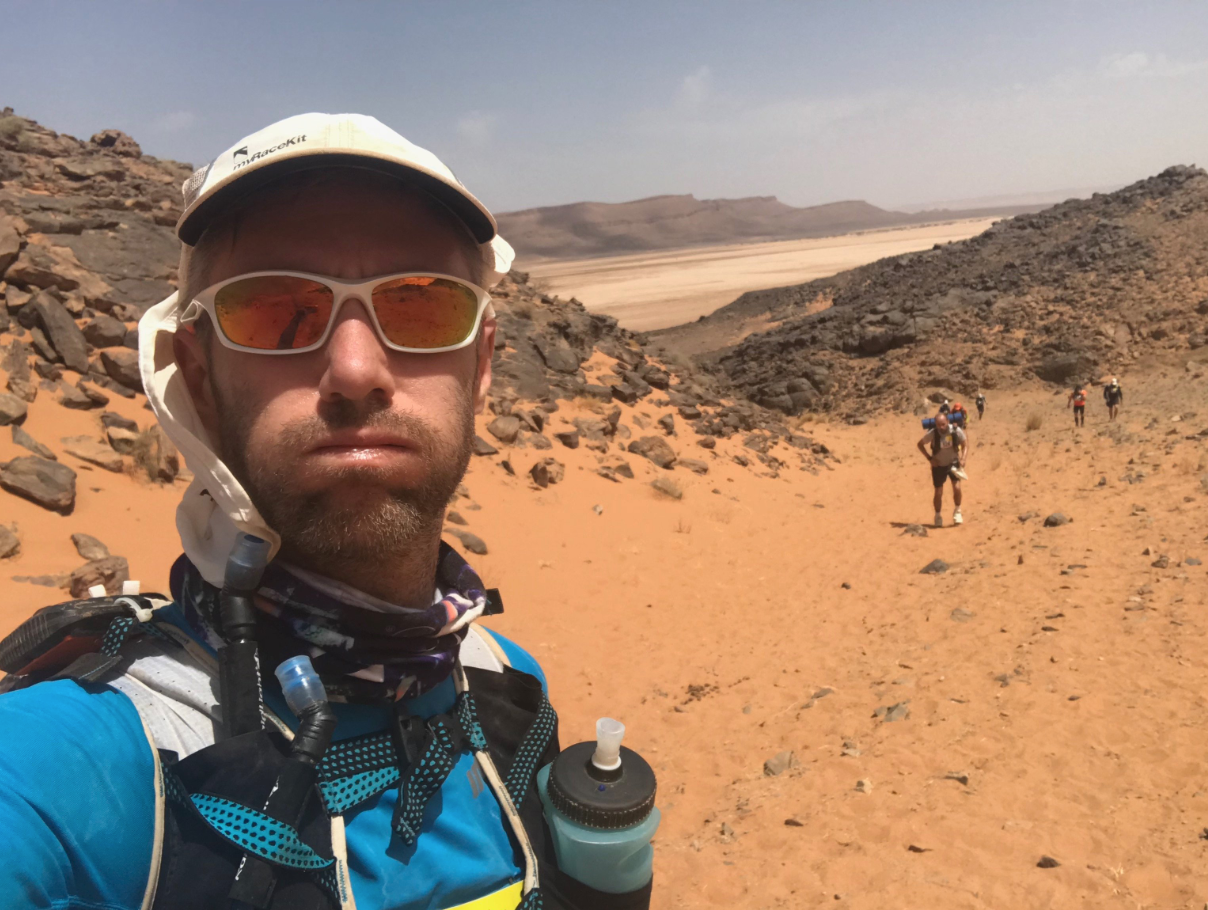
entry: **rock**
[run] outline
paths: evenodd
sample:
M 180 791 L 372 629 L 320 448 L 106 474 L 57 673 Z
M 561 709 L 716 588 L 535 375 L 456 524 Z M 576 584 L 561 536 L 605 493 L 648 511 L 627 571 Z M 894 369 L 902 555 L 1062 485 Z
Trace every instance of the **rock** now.
M 509 476 L 515 476 L 515 472 L 514 468 L 508 459 L 504 459 L 497 463 Z
M 138 434 L 121 427 L 107 427 L 106 432 L 106 437 L 110 446 L 114 451 L 123 455 L 134 455 L 138 441 Z
M 1184 564 L 1188 566 L 1198 566 L 1202 565 L 1202 561 L 1198 558 L 1192 557 L 1186 557 L 1184 560 Z
M 600 466 L 596 469 L 596 473 L 600 476 L 615 483 L 620 483 L 620 479 L 612 468 L 607 466 Z
M 481 538 L 470 532 L 446 527 L 445 531 L 458 539 L 466 550 L 473 554 L 480 555 L 486 555 L 488 552 L 487 546 Z
M 541 450 L 548 450 L 552 448 L 552 443 L 545 435 L 538 433 L 530 434 L 524 437 L 524 441 L 531 445 L 536 449 Z
M 677 500 L 682 499 L 683 495 L 682 488 L 670 477 L 661 475 L 651 482 L 651 486 L 658 492 L 669 497 Z
M 129 568 L 126 558 L 119 556 L 107 556 L 90 561 L 72 572 L 69 577 L 69 587 L 72 597 L 79 599 L 89 596 L 88 589 L 95 585 L 102 584 L 109 595 L 121 594 L 123 582 L 129 580 Z
M 19 378 L 15 376 L 10 376 L 6 383 L 7 389 L 16 397 L 28 403 L 32 403 L 36 399 L 38 390 L 36 386 L 33 385 L 26 379 Z
M 562 480 L 564 476 L 564 464 L 552 458 L 546 458 L 534 464 L 529 473 L 534 482 L 541 488 L 545 488 Z
M 763 772 L 764 776 L 771 777 L 779 776 L 789 770 L 797 767 L 799 763 L 796 758 L 794 752 L 790 750 L 786 750 L 765 761 L 763 767 Z
M 871 793 L 873 789 L 873 785 L 870 779 L 861 779 L 856 782 L 855 788 L 856 792 L 865 793 Z
M 935 559 L 920 570 L 920 574 L 939 574 L 947 572 L 950 567 L 946 562 L 940 559 Z
M 632 404 L 636 402 L 639 398 L 637 391 L 627 384 L 622 382 L 620 383 L 615 383 L 610 386 L 612 397 L 623 403 Z
M 683 467 L 699 475 L 704 475 L 708 473 L 709 469 L 709 465 L 705 462 L 697 459 L 687 458 L 681 458 L 676 461 L 678 466 Z
M 122 346 L 138 351 L 139 346 L 139 336 L 138 327 L 136 324 L 134 327 L 128 328 L 123 338 Z
M 928 537 L 928 530 L 922 524 L 908 524 L 903 529 L 901 533 L 904 535 L 919 537 Z
M 30 500 L 46 508 L 68 515 L 74 508 L 76 480 L 76 472 L 65 465 L 37 456 L 20 456 L 12 460 L 0 470 L 0 488 Z
M 150 479 L 158 482 L 169 483 L 175 480 L 180 470 L 179 454 L 175 446 L 161 428 L 156 424 L 140 435 L 135 448 L 135 461 L 145 469 Z
M 16 554 L 20 548 L 20 541 L 14 530 L 4 525 L 0 525 L 0 558 L 8 558 Z
M 889 706 L 881 706 L 876 709 L 873 716 L 880 719 L 885 723 L 894 722 L 907 719 L 910 717 L 909 701 L 905 701 Z
M 497 454 L 499 450 L 481 437 L 475 434 L 472 451 L 475 456 L 489 456 Z
M 3 357 L 0 361 L 0 367 L 11 377 L 15 375 L 24 378 L 29 374 L 29 357 L 32 352 L 28 346 L 19 340 L 15 339 L 4 350 Z
M 1022 523 L 1025 523 L 1030 520 L 1036 517 L 1038 513 L 1032 511 L 1031 511 L 1020 514 L 1017 519 Z
M 107 546 L 93 536 L 82 533 L 72 533 L 71 538 L 72 542 L 80 556 L 86 560 L 93 561 L 99 560 L 110 556 L 110 552 Z
M 533 343 L 548 368 L 560 373 L 573 374 L 578 371 L 580 364 L 579 358 L 564 338 L 560 336 L 553 337 L 538 335 L 533 339 Z
M 86 373 L 88 369 L 88 358 L 87 341 L 67 309 L 56 299 L 47 292 L 40 292 L 30 304 L 36 311 L 39 325 L 51 345 L 67 367 L 80 373 Z
M 962 607 L 955 607 L 950 613 L 950 618 L 954 621 L 963 623 L 968 622 L 974 618 L 976 614 Z
M 39 327 L 35 325 L 30 329 L 31 335 L 31 344 L 34 350 L 39 357 L 51 362 L 60 362 L 61 358 L 50 343 L 45 334 Z M 31 307 L 30 312 L 34 312 Z
M 612 389 L 607 386 L 588 383 L 582 389 L 582 394 L 586 397 L 596 399 L 602 401 L 611 401 L 613 397 Z
M 698 407 L 694 405 L 687 405 L 678 407 L 678 414 L 685 420 L 690 421 L 700 419 L 703 414 Z
M 1050 856 L 1043 855 L 1036 864 L 1038 868 L 1055 868 L 1061 865 L 1056 859 Z
M 0 426 L 17 423 L 25 419 L 28 408 L 26 401 L 9 393 L 0 393 Z
M 964 786 L 968 786 L 969 782 L 969 774 L 966 772 L 949 772 L 944 775 L 944 779 L 958 782 Z
M 60 405 L 69 409 L 88 410 L 100 406 L 87 394 L 79 388 L 60 383 L 58 388 L 59 392 L 57 400 Z
M 1071 522 L 1073 520 L 1059 512 L 1055 512 L 1046 517 L 1044 521 L 1044 527 L 1058 527 Z
M 670 469 L 676 461 L 676 454 L 663 437 L 645 436 L 629 443 L 628 451 L 646 458 L 662 468 Z
M 714 450 L 716 447 L 716 440 L 710 436 L 705 436 L 698 438 L 697 445 L 708 450 Z
M 1043 359 L 1033 367 L 1033 372 L 1041 379 L 1047 382 L 1062 384 L 1068 384 L 1071 380 L 1083 378 L 1092 375 L 1096 366 L 1095 361 L 1090 356 L 1085 354 L 1076 353 L 1057 355 Z
M 136 421 L 125 417 L 115 412 L 109 411 L 104 411 L 100 416 L 101 424 L 107 428 L 118 427 L 136 433 L 140 430 Z
M 105 407 L 110 401 L 109 397 L 94 386 L 82 380 L 76 383 L 76 388 L 86 396 L 94 407 Z
M 21 247 L 21 238 L 18 232 L 16 220 L 0 212 L 0 278 L 4 275 L 9 266 L 17 260 Z
M 97 348 L 105 348 L 123 346 L 127 331 L 125 324 L 107 315 L 102 314 L 85 323 L 82 329 L 82 334 L 89 344 Z
M 138 363 L 138 352 L 124 347 L 116 347 L 102 350 L 100 354 L 102 364 L 107 374 L 116 382 L 134 391 L 143 391 L 142 381 Z
M 26 449 L 43 458 L 53 461 L 57 461 L 57 456 L 46 446 L 34 440 L 32 436 L 20 426 L 13 424 L 11 427 L 13 443 Z
M 464 517 L 459 512 L 450 510 L 446 515 L 446 521 L 452 524 L 463 526 L 467 525 L 468 523 Z
M 84 435 L 62 438 L 63 450 L 68 454 L 116 473 L 121 473 L 124 468 L 124 462 L 121 455 L 108 446 L 91 437 Z
M 1168 556 L 1163 554 L 1151 563 L 1152 568 L 1164 569 L 1168 568 L 1170 564 L 1170 560 Z
M 804 823 L 800 821 L 795 818 L 788 818 L 784 820 L 784 826 L 795 827 L 803 827 Z
M 509 415 L 497 417 L 487 426 L 487 430 L 501 442 L 505 444 L 513 444 L 518 436 L 521 426 L 521 420 L 517 417 Z
M 659 418 L 657 422 L 667 435 L 675 435 L 676 433 L 673 415 L 667 414 Z
M 115 129 L 107 129 L 93 135 L 90 139 L 90 144 L 123 157 L 139 158 L 142 154 L 141 149 L 137 142 L 122 131 Z
M 47 360 L 39 356 L 34 362 L 34 371 L 42 378 L 57 381 L 61 379 L 63 375 L 63 371 L 62 367 Z
M 576 429 L 574 430 L 560 431 L 553 434 L 555 438 L 564 446 L 570 449 L 575 449 L 579 447 L 580 439 L 580 432 Z
M 626 462 L 620 461 L 612 467 L 612 470 L 620 476 L 630 479 L 634 479 L 635 476 L 631 466 Z

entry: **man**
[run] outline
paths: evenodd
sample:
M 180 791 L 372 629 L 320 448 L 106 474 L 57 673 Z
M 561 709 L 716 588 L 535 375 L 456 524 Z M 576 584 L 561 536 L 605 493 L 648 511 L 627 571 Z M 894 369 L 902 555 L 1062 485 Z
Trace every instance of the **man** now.
M 1072 406 L 1074 417 L 1076 427 L 1084 426 L 1085 418 L 1085 410 L 1087 395 L 1086 387 L 1078 384 L 1070 394 L 1067 401 L 1067 407 Z
M 1109 411 L 1109 420 L 1114 422 L 1118 414 L 1119 408 L 1123 400 L 1123 391 L 1116 377 L 1112 377 L 1109 383 L 1104 389 L 1104 399 Z
M 979 417 L 979 421 L 983 418 L 986 405 L 986 397 L 983 393 L 979 392 L 976 397 L 975 402 Z
M 920 452 L 929 462 L 934 490 L 934 526 L 938 528 L 943 526 L 942 510 L 944 485 L 946 481 L 951 481 L 954 504 L 953 523 L 959 525 L 963 523 L 961 508 L 962 500 L 961 481 L 964 477 L 964 466 L 969 453 L 967 437 L 961 428 L 951 425 L 947 416 L 941 413 L 936 416 L 934 428 L 928 431 L 917 444 Z
M 645 906 L 651 889 L 603 897 L 558 871 L 536 791 L 535 771 L 558 753 L 556 725 L 539 665 L 517 646 L 472 624 L 497 601 L 469 566 L 440 540 L 444 511 L 468 465 L 475 423 L 489 389 L 496 324 L 486 291 L 509 269 L 512 255 L 488 212 L 437 158 L 367 116 L 309 114 L 287 119 L 242 140 L 185 183 L 180 292 L 148 311 L 140 324 L 140 363 L 149 401 L 196 475 L 177 512 L 184 553 L 172 570 L 172 602 L 107 598 L 56 609 L 0 646 L 8 676 L 0 703 L 0 904 L 6 908 L 67 907 L 476 908 Z M 309 657 L 332 704 L 295 718 L 271 671 L 298 654 Z M 50 625 L 82 614 L 114 616 L 101 639 L 84 637 L 81 618 L 70 641 L 89 654 L 60 656 Z

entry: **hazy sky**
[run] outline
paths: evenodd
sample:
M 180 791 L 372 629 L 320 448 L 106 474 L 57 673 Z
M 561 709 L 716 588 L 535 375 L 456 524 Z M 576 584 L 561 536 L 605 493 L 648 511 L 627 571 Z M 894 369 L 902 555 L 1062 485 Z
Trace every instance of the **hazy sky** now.
M 72 2 L 0 0 L 0 104 L 82 139 L 107 126 L 129 131 L 149 153 L 201 164 L 244 135 L 278 118 L 310 110 L 368 112 L 441 156 L 490 207 L 503 210 L 584 200 L 619 201 L 663 193 L 692 193 L 702 198 L 773 195 L 798 206 L 855 197 L 885 206 L 1127 183 L 1174 163 L 1208 163 L 1208 4 L 1139 2 L 757 2 L 452 2 Z

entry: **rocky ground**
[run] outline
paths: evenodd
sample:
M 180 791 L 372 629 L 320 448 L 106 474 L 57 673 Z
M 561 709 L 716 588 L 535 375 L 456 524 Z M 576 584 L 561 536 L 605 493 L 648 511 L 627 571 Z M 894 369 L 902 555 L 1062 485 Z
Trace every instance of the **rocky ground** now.
M 699 360 L 737 393 L 788 414 L 818 411 L 853 417 L 884 409 L 912 411 L 926 392 L 940 387 L 961 396 L 1038 381 L 1062 384 L 1118 372 L 1146 357 L 1177 356 L 1208 344 L 1208 174 L 1197 168 L 1174 167 L 1123 189 L 1004 220 L 975 238 L 892 258 L 798 286 L 749 293 L 698 322 L 648 336 L 668 349 L 711 350 Z

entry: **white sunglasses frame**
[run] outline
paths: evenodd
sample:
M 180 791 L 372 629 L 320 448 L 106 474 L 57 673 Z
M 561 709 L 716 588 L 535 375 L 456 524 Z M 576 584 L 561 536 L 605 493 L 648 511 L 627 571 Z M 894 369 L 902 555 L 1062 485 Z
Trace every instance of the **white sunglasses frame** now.
M 327 275 L 283 270 L 268 270 L 241 274 L 214 284 L 197 294 L 182 311 L 179 322 L 182 326 L 195 323 L 203 312 L 208 314 L 217 336 L 223 345 L 233 350 L 264 355 L 285 355 L 307 353 L 322 348 L 328 340 L 344 303 L 351 298 L 357 299 L 367 312 L 381 343 L 390 350 L 406 353 L 427 354 L 443 353 L 462 349 L 472 344 L 477 337 L 486 311 L 492 301 L 488 291 L 458 276 L 426 271 L 391 273 L 356 283 L 347 283 Z M 295 277 L 317 281 L 334 291 L 333 307 L 329 320 L 320 338 L 312 344 L 304 347 L 284 349 L 269 349 L 249 347 L 237 344 L 226 336 L 218 320 L 215 310 L 215 300 L 217 293 L 227 286 L 243 279 L 271 276 Z M 456 344 L 435 348 L 419 348 L 397 345 L 387 338 L 377 317 L 371 296 L 373 288 L 384 282 L 409 277 L 425 277 L 451 280 L 473 290 L 479 301 L 474 323 L 466 339 Z

